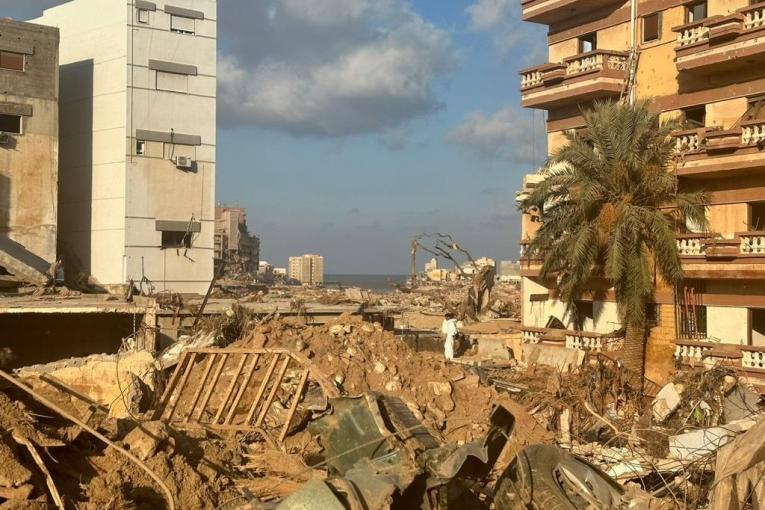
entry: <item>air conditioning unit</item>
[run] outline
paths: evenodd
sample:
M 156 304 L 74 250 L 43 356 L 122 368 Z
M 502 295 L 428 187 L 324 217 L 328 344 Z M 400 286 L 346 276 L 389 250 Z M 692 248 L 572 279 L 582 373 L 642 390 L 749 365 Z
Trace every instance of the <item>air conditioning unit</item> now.
M 0 131 L 0 145 L 4 145 L 8 144 L 11 140 L 11 138 L 9 134 L 5 132 Z
M 193 161 L 191 158 L 183 156 L 176 156 L 176 168 L 182 169 L 189 170 L 193 168 Z

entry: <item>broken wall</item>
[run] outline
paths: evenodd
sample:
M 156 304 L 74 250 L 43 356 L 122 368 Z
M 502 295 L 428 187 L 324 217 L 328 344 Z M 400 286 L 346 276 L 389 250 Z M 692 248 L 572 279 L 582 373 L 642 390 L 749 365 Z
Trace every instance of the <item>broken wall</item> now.
M 59 94 L 58 63 L 59 31 L 55 28 L 3 19 L 0 23 L 0 49 L 23 59 L 22 70 L 0 68 L 0 115 L 9 120 L 19 119 L 19 133 L 7 129 L 0 143 L 0 235 L 9 238 L 50 264 L 56 260 L 58 188 L 58 98 Z

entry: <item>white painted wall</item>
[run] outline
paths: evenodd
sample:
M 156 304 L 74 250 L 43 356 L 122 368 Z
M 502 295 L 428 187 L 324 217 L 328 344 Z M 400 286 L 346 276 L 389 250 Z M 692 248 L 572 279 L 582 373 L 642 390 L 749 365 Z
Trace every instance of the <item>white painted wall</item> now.
M 728 307 L 706 306 L 707 318 L 707 334 L 710 339 L 719 339 L 722 343 L 741 344 L 746 344 L 748 337 L 748 308 Z

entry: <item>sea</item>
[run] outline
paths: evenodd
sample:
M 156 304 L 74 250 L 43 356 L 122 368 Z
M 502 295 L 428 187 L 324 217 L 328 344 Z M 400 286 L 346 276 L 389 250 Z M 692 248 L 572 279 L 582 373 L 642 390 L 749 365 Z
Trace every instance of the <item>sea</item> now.
M 343 288 L 358 287 L 372 291 L 381 292 L 391 292 L 395 290 L 395 284 L 405 284 L 409 276 L 398 274 L 375 275 L 367 274 L 326 274 L 324 278 L 324 283 L 327 287 L 340 285 Z

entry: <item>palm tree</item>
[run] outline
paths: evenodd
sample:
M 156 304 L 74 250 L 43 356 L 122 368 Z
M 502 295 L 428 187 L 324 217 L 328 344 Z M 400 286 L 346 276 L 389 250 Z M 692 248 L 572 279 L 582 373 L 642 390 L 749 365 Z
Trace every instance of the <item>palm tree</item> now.
M 678 178 L 669 169 L 674 156 L 674 145 L 669 135 L 678 126 L 674 123 L 661 123 L 658 114 L 650 112 L 647 101 L 631 105 L 609 102 L 595 103 L 593 110 L 585 112 L 586 135 L 566 133 L 568 143 L 551 156 L 544 170 L 545 178 L 520 204 L 521 209 L 537 208 L 542 224 L 529 246 L 529 254 L 542 260 L 541 279 L 557 279 L 559 295 L 566 304 L 569 313 L 577 320 L 575 304 L 595 278 L 605 278 L 614 290 L 619 314 L 626 331 L 623 359 L 633 391 L 642 391 L 647 333 L 646 310 L 656 284 L 656 275 L 672 289 L 682 280 L 682 269 L 674 234 L 677 226 L 688 221 L 706 230 L 707 195 L 702 192 L 688 193 L 678 192 Z

